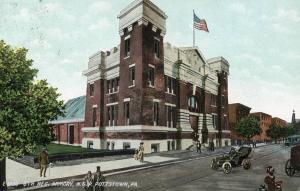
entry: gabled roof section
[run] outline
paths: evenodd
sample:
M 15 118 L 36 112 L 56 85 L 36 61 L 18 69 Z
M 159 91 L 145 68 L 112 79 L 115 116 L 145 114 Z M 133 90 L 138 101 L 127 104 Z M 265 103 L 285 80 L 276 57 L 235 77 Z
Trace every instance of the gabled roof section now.
M 207 64 L 206 60 L 204 56 L 200 50 L 197 46 L 193 47 L 179 47 L 179 49 L 181 49 L 183 51 L 195 51 L 203 62 L 204 63 L 207 65 Z
M 63 111 L 65 115 L 64 117 L 60 116 L 56 120 L 49 122 L 52 124 L 66 123 L 77 122 L 84 122 L 85 112 L 86 96 L 81 96 L 69 100 L 66 102 L 64 111 Z

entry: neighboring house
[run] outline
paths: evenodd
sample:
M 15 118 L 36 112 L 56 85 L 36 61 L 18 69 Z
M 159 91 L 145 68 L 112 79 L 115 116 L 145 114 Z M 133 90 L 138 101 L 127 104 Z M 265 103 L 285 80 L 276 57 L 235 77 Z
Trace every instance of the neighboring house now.
M 268 114 L 261 112 L 256 112 L 254 113 L 250 113 L 250 116 L 252 116 L 256 118 L 259 121 L 261 129 L 262 129 L 262 133 L 261 134 L 254 137 L 253 139 L 255 140 L 264 142 L 265 141 L 270 141 L 271 139 L 267 136 L 266 132 L 269 128 L 272 123 L 272 116 Z
M 81 129 L 82 129 L 84 125 L 86 96 L 79 96 L 81 97 L 74 98 L 67 101 L 65 105 L 65 109 L 64 112 L 65 116 L 61 116 L 56 120 L 49 122 L 54 125 L 54 132 L 56 139 L 56 143 L 62 144 L 77 145 L 81 145 L 82 136 L 82 132 Z
M 272 120 L 272 124 L 278 125 L 282 127 L 287 127 L 287 122 L 286 121 L 282 119 L 277 117 L 273 117 Z
M 229 123 L 231 134 L 231 143 L 234 145 L 239 144 L 237 145 L 242 144 L 242 143 L 245 139 L 235 131 L 235 129 L 239 121 L 244 118 L 249 116 L 251 108 L 247 106 L 240 103 L 234 103 L 228 105 L 229 117 Z

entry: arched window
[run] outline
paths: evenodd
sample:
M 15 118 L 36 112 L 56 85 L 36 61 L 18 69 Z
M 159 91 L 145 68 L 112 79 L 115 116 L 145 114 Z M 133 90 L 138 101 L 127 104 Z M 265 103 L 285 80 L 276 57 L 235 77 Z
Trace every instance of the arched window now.
M 189 110 L 193 112 L 194 112 L 198 110 L 198 102 L 195 96 L 191 96 L 190 98 L 189 96 L 188 102 Z

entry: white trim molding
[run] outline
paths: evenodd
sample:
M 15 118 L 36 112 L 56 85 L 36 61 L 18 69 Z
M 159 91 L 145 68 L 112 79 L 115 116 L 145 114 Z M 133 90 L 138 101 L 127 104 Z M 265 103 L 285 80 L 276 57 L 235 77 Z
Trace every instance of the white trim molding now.
M 123 102 L 130 102 L 131 98 L 124 98 Z

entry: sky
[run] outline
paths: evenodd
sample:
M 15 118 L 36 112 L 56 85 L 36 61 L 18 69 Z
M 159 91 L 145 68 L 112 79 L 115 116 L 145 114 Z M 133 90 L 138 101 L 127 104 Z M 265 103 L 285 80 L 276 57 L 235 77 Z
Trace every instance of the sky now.
M 275 117 L 280 117 L 290 122 L 293 108 L 296 112 L 296 118 L 300 118 L 300 1 L 296 0 L 191 0 L 186 1 L 180 0 L 151 0 L 168 15 L 167 24 L 167 31 L 164 41 L 177 46 L 192 46 L 192 38 L 193 8 L 198 17 L 206 20 L 210 32 L 196 31 L 196 44 L 204 55 L 206 59 L 217 56 L 222 56 L 230 63 L 229 90 L 229 103 L 239 102 L 252 108 L 251 112 L 263 112 L 268 113 Z M 66 100 L 78 96 L 85 95 L 86 87 L 86 79 L 81 72 L 87 68 L 89 56 L 100 50 L 106 51 L 119 44 L 120 38 L 118 31 L 118 21 L 117 16 L 122 8 L 129 4 L 133 0 L 0 0 L 0 39 L 15 47 L 26 47 L 29 51 L 27 57 L 34 60 L 34 67 L 39 70 L 37 79 L 45 79 L 61 93 L 61 99 Z

